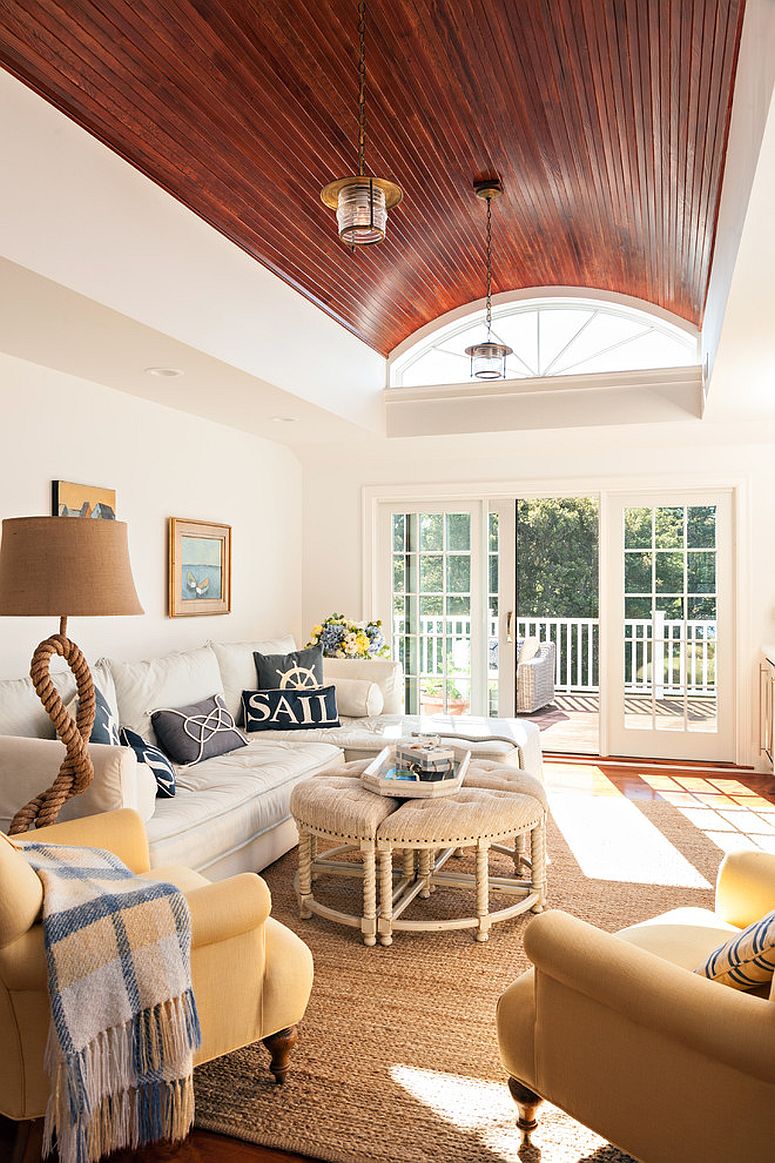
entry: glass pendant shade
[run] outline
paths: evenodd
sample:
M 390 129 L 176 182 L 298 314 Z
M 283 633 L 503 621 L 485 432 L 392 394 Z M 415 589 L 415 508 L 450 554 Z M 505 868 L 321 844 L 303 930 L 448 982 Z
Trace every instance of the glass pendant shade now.
M 511 348 L 502 344 L 487 341 L 466 348 L 466 353 L 471 359 L 471 377 L 483 380 L 491 380 L 505 378 L 506 372 L 506 357 L 513 353 Z
M 381 242 L 385 237 L 388 217 L 385 194 L 381 188 L 368 180 L 361 180 L 345 186 L 339 191 L 337 209 L 337 218 L 339 237 L 344 244 L 351 245 L 368 245 Z

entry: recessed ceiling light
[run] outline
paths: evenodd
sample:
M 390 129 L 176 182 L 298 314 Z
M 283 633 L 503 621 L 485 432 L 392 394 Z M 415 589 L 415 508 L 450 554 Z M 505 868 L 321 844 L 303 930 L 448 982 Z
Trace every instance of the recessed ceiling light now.
M 297 418 L 293 417 L 285 416 L 272 416 L 272 421 L 276 423 L 295 423 Z
M 159 377 L 170 378 L 182 376 L 185 373 L 180 369 L 169 367 L 149 367 L 144 369 L 146 374 L 147 374 Z

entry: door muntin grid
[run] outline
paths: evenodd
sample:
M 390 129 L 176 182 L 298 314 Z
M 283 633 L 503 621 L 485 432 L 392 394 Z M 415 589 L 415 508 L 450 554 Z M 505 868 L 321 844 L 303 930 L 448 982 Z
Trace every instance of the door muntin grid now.
M 694 732 L 718 732 L 718 709 L 716 680 L 718 599 L 717 584 L 717 506 L 707 505 L 632 506 L 624 509 L 624 649 L 625 729 Z
M 393 654 L 404 666 L 407 713 L 467 713 L 471 710 L 472 662 L 471 648 L 473 563 L 471 512 L 394 512 L 391 518 Z

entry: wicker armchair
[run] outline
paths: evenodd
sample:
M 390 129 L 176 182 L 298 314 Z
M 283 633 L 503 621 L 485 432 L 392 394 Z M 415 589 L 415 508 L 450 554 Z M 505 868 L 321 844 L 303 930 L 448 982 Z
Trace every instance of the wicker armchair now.
M 554 688 L 556 647 L 554 642 L 542 642 L 539 651 L 533 658 L 517 665 L 517 714 L 533 713 L 553 701 L 555 692 Z

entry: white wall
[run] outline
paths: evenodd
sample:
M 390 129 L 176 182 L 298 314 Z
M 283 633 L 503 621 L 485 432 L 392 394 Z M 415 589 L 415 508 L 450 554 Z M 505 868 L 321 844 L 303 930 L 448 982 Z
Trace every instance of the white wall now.
M 103 654 L 123 658 L 138 658 L 197 645 L 210 638 L 228 640 L 265 636 L 280 630 L 299 631 L 301 586 L 301 468 L 293 452 L 277 444 L 6 355 L 0 355 L 0 517 L 50 514 L 51 480 L 64 479 L 116 488 L 117 516 L 128 523 L 133 573 L 145 615 L 141 617 L 72 619 L 69 631 L 90 659 Z M 228 616 L 169 619 L 166 615 L 167 540 L 166 521 L 171 516 L 210 520 L 233 525 L 233 612 Z M 0 678 L 26 674 L 33 647 L 58 627 L 47 619 L 0 618 Z
M 738 530 L 738 549 L 744 568 L 743 616 L 739 629 L 741 671 L 738 680 L 746 726 L 741 732 L 748 755 L 756 727 L 755 677 L 760 644 L 775 640 L 775 422 L 752 425 L 715 425 L 707 423 L 592 429 L 579 431 L 496 434 L 487 437 L 407 439 L 306 450 L 303 458 L 305 475 L 303 621 L 306 629 L 334 609 L 355 617 L 379 616 L 386 620 L 390 611 L 362 608 L 363 488 L 369 485 L 412 485 L 417 500 L 426 495 L 428 486 L 445 484 L 453 497 L 456 484 L 513 485 L 514 493 L 538 491 L 549 480 L 571 480 L 590 491 L 629 482 L 659 487 L 660 478 L 684 477 L 688 488 L 707 486 L 724 479 L 741 484 L 748 495 L 750 527 Z

